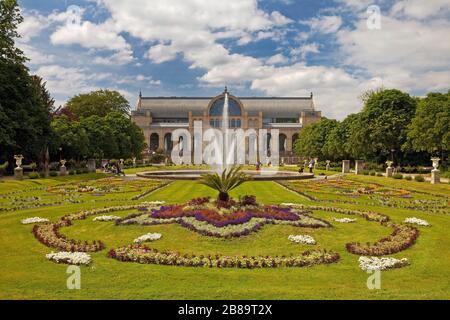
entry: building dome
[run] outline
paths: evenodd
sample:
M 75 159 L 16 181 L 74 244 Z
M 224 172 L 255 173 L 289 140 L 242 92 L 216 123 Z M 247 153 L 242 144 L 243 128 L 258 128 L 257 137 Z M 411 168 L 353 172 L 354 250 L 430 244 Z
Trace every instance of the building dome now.
M 224 97 L 217 99 L 212 105 L 209 112 L 209 115 L 215 117 L 221 117 L 223 114 L 225 99 Z M 242 116 L 241 108 L 240 108 L 239 104 L 234 98 L 230 97 L 229 98 L 229 116 L 233 117 Z

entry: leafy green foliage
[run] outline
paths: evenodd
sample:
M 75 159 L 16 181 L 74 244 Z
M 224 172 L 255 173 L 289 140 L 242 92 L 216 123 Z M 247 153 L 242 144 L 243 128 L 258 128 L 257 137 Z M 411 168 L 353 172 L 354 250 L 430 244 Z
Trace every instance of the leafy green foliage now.
M 225 169 L 220 175 L 217 173 L 204 175 L 200 183 L 213 189 L 219 191 L 219 200 L 223 201 L 227 201 L 230 199 L 229 192 L 234 189 L 241 185 L 249 179 L 247 175 L 243 173 L 241 167 L 234 167 L 230 169 Z
M 24 52 L 15 46 L 15 39 L 20 38 L 20 36 L 17 31 L 18 25 L 23 21 L 17 1 L 18 0 L 2 0 L 0 3 L 0 63 L 6 62 L 18 65 L 23 65 L 27 60 L 23 53 Z
M 435 93 L 430 93 L 426 98 L 419 101 L 415 116 L 412 122 L 409 126 L 408 136 L 408 140 L 404 147 L 405 149 L 409 149 L 418 152 L 425 151 L 431 154 L 437 152 L 450 152 L 450 89 L 447 94 Z
M 78 117 L 88 117 L 92 116 L 105 117 L 110 113 L 117 112 L 125 115 L 129 114 L 130 106 L 127 100 L 117 91 L 103 90 L 97 90 L 99 91 L 94 91 L 87 94 L 82 94 L 72 97 L 67 103 L 67 109 Z
M 337 128 L 338 122 L 335 120 L 331 120 L 324 118 L 319 122 L 309 125 L 302 129 L 300 133 L 299 138 L 296 142 L 294 147 L 297 154 L 304 156 L 323 158 L 325 157 L 326 150 L 324 149 L 324 145 L 327 137 L 333 129 Z

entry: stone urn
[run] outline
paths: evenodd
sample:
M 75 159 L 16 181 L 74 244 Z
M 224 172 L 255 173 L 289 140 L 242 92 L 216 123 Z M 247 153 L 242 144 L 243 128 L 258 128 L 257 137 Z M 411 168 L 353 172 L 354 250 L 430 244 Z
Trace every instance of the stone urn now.
M 431 158 L 433 168 L 435 169 L 433 170 L 438 170 L 439 164 L 439 162 L 441 159 L 437 157 L 432 157 L 434 158 Z

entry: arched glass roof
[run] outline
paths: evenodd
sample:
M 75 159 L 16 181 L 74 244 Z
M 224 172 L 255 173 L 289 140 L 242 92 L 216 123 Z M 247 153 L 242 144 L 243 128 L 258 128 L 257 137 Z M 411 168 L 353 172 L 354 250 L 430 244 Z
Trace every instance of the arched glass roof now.
M 223 114 L 223 110 L 224 106 L 225 98 L 222 98 L 215 101 L 210 110 L 210 116 L 221 117 Z M 241 116 L 241 109 L 238 103 L 238 102 L 231 98 L 229 100 L 229 116 Z

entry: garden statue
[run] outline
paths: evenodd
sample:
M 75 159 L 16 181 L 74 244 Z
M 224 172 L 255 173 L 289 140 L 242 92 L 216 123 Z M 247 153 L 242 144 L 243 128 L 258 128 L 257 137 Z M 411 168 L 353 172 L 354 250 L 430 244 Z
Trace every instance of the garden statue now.
M 136 159 L 138 158 L 134 157 L 132 158 L 133 162 L 133 166 L 136 167 Z
M 440 158 L 436 157 L 432 157 L 434 158 L 431 158 L 432 164 L 434 169 L 431 172 L 431 182 L 432 184 L 436 184 L 440 183 L 440 171 L 438 170 Z
M 386 169 L 386 177 L 392 177 L 393 175 L 393 169 L 392 167 L 393 161 L 389 160 L 387 161 L 386 162 L 386 163 L 388 167 Z
M 326 160 L 326 171 L 329 171 L 330 169 L 330 165 L 331 161 L 330 160 Z
M 22 160 L 25 158 L 21 155 L 15 155 L 14 158 L 16 161 L 16 166 L 17 166 L 14 170 L 14 176 L 16 180 L 22 180 L 23 178 L 23 168 L 21 167 L 22 163 Z
M 60 170 L 60 176 L 66 176 L 67 174 L 67 169 L 65 165 L 67 162 L 67 161 L 63 159 L 61 160 L 60 161 L 61 165 Z
M 15 155 L 14 158 L 16 161 L 16 163 L 17 169 L 21 168 L 22 162 L 22 160 L 25 158 L 21 155 Z

